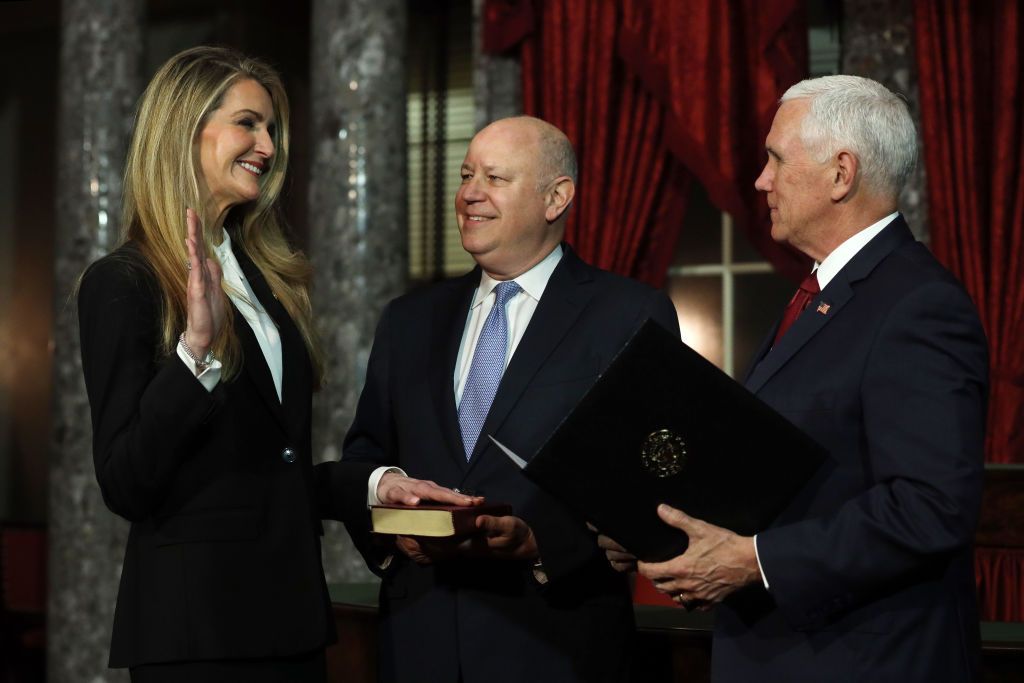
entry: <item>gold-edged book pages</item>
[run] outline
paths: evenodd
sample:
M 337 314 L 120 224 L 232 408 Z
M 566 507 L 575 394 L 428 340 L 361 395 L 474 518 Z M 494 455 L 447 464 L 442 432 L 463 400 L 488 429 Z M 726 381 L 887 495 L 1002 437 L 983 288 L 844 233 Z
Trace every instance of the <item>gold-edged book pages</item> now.
M 381 534 L 432 537 L 440 538 L 472 535 L 476 530 L 476 518 L 481 515 L 503 516 L 512 514 L 511 506 L 503 504 L 487 504 L 478 506 L 430 505 L 407 506 L 397 505 L 383 505 L 371 506 L 371 532 Z

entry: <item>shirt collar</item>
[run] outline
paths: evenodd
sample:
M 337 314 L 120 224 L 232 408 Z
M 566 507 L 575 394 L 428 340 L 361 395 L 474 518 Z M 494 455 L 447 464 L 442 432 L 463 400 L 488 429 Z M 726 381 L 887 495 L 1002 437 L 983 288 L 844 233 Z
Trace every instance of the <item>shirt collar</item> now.
M 226 286 L 229 296 L 234 296 L 252 305 L 251 298 L 244 274 L 232 249 L 232 243 L 228 232 L 222 227 L 222 242 L 218 245 L 212 247 L 212 251 L 217 257 L 221 267 L 223 280 Z
M 854 256 L 898 216 L 898 212 L 893 212 L 875 223 L 857 232 L 842 243 L 834 250 L 820 263 L 816 262 L 812 272 L 816 271 L 819 288 L 824 289 L 835 276 Z
M 213 246 L 213 250 L 222 262 L 227 258 L 229 254 L 233 256 L 233 253 L 231 247 L 231 240 L 229 234 L 226 229 L 222 227 L 222 240 L 219 245 Z
M 529 270 L 514 279 L 526 294 L 538 302 L 546 287 L 555 268 L 563 256 L 562 244 L 558 244 L 546 257 Z M 487 273 L 482 271 L 480 284 L 477 289 L 471 308 L 478 306 L 500 282 L 490 277 Z

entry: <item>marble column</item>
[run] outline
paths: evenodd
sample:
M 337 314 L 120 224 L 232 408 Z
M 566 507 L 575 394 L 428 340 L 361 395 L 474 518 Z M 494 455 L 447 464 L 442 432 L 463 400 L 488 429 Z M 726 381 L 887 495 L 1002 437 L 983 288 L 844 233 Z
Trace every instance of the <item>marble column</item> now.
M 482 52 L 482 33 L 481 28 L 484 0 L 473 0 L 473 75 L 475 110 L 475 127 L 478 131 L 494 120 L 522 114 L 522 96 L 521 67 L 517 57 L 506 55 L 492 55 Z
M 912 0 L 843 0 L 842 73 L 868 77 L 905 96 L 920 135 L 920 117 L 919 94 L 916 75 L 917 71 L 915 56 Z M 900 208 L 917 238 L 928 242 L 925 172 L 922 156 L 900 197 Z
M 386 302 L 406 291 L 408 269 L 406 143 L 406 36 L 407 14 L 405 0 L 314 0 L 312 4 L 312 164 L 309 189 L 310 250 L 314 268 L 313 307 L 328 357 L 326 387 L 314 398 L 314 461 L 339 459 L 343 438 L 352 422 L 377 321 Z M 340 524 L 328 523 L 324 543 L 324 564 L 329 582 L 366 580 L 370 575 Z
M 53 436 L 50 471 L 49 533 L 48 680 L 52 683 L 128 681 L 127 672 L 107 669 L 111 623 L 128 525 L 105 508 L 93 472 L 89 407 L 82 377 L 74 289 L 78 277 L 87 264 L 112 249 L 119 232 L 121 177 L 133 107 L 141 91 L 143 0 L 63 0 L 61 7 L 61 40 L 58 127 L 57 219 L 55 249 L 56 296 L 54 333 Z

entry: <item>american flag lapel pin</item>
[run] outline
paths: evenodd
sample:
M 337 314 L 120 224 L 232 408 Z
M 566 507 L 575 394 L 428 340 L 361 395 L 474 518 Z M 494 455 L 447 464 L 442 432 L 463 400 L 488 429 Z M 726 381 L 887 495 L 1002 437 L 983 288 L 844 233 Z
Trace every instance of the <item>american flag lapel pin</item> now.
M 830 308 L 830 304 L 823 302 L 818 305 L 817 310 L 818 314 L 826 315 Z

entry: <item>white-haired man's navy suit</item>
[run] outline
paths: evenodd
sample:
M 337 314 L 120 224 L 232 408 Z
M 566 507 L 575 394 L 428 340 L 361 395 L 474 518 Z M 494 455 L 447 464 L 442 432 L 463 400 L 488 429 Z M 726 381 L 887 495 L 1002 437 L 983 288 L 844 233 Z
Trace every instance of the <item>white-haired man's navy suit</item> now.
M 971 545 L 981 498 L 988 358 L 985 337 L 974 307 L 965 290 L 912 235 L 899 216 L 853 257 L 832 279 L 773 349 L 771 333 L 758 355 L 745 386 L 828 448 L 830 459 L 773 527 L 757 536 L 758 556 L 770 587 L 748 586 L 717 608 L 712 670 L 715 681 L 970 681 L 979 678 L 979 637 Z

